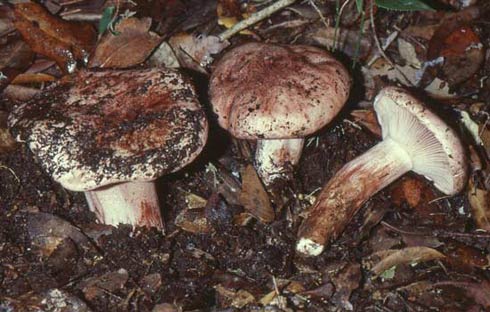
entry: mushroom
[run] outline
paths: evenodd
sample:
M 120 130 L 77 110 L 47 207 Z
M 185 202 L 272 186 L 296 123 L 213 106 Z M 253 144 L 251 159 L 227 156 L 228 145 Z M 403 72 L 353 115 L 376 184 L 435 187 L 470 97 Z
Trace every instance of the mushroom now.
M 402 89 L 394 87 L 386 87 L 375 97 L 374 106 L 382 131 L 382 141 L 360 156 L 343 166 L 321 191 L 315 203 L 307 212 L 306 217 L 299 230 L 299 239 L 296 247 L 297 251 L 308 256 L 316 256 L 322 252 L 327 242 L 337 238 L 364 202 L 379 191 L 409 171 L 422 175 L 433 182 L 435 187 L 447 195 L 454 195 L 462 190 L 467 180 L 467 161 L 464 149 L 456 133 L 436 115 L 425 107 L 424 104 Z
M 150 69 L 101 71 L 95 72 L 83 71 L 63 79 L 47 91 L 14 109 L 9 118 L 10 129 L 18 141 L 26 142 L 46 171 L 65 188 L 74 191 L 84 191 L 91 209 L 102 223 L 116 225 L 120 223 L 141 226 L 163 227 L 154 180 L 161 176 L 178 170 L 193 160 L 201 151 L 207 138 L 208 128 L 205 114 L 198 101 L 193 85 L 176 70 L 158 68 Z
M 279 45 L 254 42 L 245 44 L 233 49 L 223 56 L 212 73 L 209 92 L 214 111 L 217 115 L 220 126 L 227 130 L 236 138 L 250 140 L 257 140 L 257 145 L 255 159 L 257 171 L 266 185 L 270 184 L 279 177 L 287 176 L 290 172 L 291 166 L 297 164 L 300 158 L 305 137 L 320 129 L 333 119 L 342 108 L 349 95 L 351 80 L 347 70 L 325 50 L 305 45 Z

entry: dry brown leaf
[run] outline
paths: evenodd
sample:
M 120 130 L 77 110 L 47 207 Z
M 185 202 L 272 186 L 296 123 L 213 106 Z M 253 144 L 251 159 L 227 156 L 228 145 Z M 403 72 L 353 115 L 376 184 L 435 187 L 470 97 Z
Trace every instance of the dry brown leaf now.
M 354 121 L 360 124 L 365 127 L 374 134 L 379 137 L 381 137 L 381 128 L 378 122 L 377 121 L 376 115 L 373 109 L 368 109 L 366 110 L 360 109 L 358 110 L 353 110 L 350 114 L 354 117 Z
M 175 219 L 175 225 L 179 227 L 185 231 L 196 234 L 199 233 L 207 233 L 211 232 L 212 228 L 211 224 L 207 219 L 203 210 L 191 209 L 184 209 L 179 213 Z
M 65 238 L 69 238 L 81 246 L 89 246 L 89 239 L 77 228 L 66 221 L 49 213 L 40 213 L 32 213 L 28 215 L 27 223 L 29 237 L 33 245 L 39 248 L 42 255 L 49 256 Z
M 25 74 L 20 74 L 14 78 L 14 80 L 10 83 L 15 84 L 39 84 L 48 82 L 52 82 L 56 80 L 56 78 L 50 75 L 41 73 L 23 73 Z
M 237 291 L 234 291 L 226 288 L 220 284 L 219 284 L 214 287 L 218 295 L 218 299 L 220 306 L 225 307 L 232 307 L 240 309 L 247 305 L 255 302 L 254 296 L 250 292 L 241 289 Z
M 14 149 L 16 142 L 11 135 L 8 129 L 7 125 L 8 113 L 3 111 L 0 111 L 0 154 L 11 150 Z
M 240 202 L 244 207 L 245 209 L 262 222 L 267 223 L 274 221 L 274 211 L 271 205 L 268 195 L 263 186 L 253 166 L 248 164 L 241 172 L 242 180 L 242 191 L 239 198 Z
M 115 26 L 115 34 L 108 32 L 103 36 L 97 46 L 94 54 L 89 63 L 89 67 L 114 68 L 125 68 L 133 66 L 143 62 L 160 43 L 162 38 L 150 31 L 151 22 L 151 18 L 128 18 L 123 20 Z
M 476 303 L 481 305 L 487 309 L 490 309 L 490 281 L 484 280 L 480 283 L 462 282 L 452 281 L 438 282 L 433 284 L 433 286 L 438 288 L 442 287 L 451 286 L 456 287 L 461 289 L 465 292 L 467 296 L 473 298 Z
M 356 55 L 356 48 L 359 37 L 359 33 L 358 29 L 352 30 L 345 28 L 341 28 L 337 30 L 333 27 L 323 27 L 316 29 L 312 32 L 306 34 L 307 43 L 323 46 L 332 49 L 335 43 L 337 48 L 338 49 L 352 58 Z M 370 54 L 372 47 L 372 43 L 371 36 L 362 36 L 360 42 L 360 48 L 358 54 L 358 58 L 362 60 Z
M 222 42 L 217 36 L 194 35 L 194 34 L 181 33 L 170 38 L 169 42 L 182 67 L 192 69 L 203 73 L 207 72 L 202 68 L 211 63 L 213 60 L 212 54 L 216 54 L 220 52 L 230 44 L 227 40 Z
M 85 296 L 86 299 L 91 301 L 96 298 L 105 295 L 108 291 L 111 292 L 117 291 L 119 289 L 123 288 L 129 278 L 129 273 L 124 269 L 122 268 L 117 271 L 107 273 L 97 277 L 91 278 L 81 283 L 80 287 Z
M 417 247 L 407 247 L 403 249 L 394 251 L 390 250 L 389 254 L 385 257 L 381 256 L 381 260 L 371 268 L 371 272 L 376 276 L 393 267 L 402 264 L 406 264 L 422 262 L 439 259 L 445 258 L 445 255 L 432 248 L 419 246 Z M 375 255 L 381 255 L 378 251 Z
M 76 67 L 76 60 L 86 62 L 96 40 L 96 34 L 92 26 L 87 23 L 68 22 L 52 15 L 42 6 L 33 2 L 27 2 L 25 3 L 19 3 L 14 6 L 15 26 L 32 49 L 32 50 L 49 58 L 55 61 L 64 72 L 73 72 Z
M 472 77 L 480 68 L 484 60 L 484 49 L 479 37 L 470 26 L 456 19 L 449 19 L 441 24 L 430 41 L 427 56 L 429 60 L 434 60 L 440 57 L 444 57 L 444 62 L 438 74 L 439 78 L 443 79 L 451 85 L 455 85 L 465 81 Z
M 332 299 L 333 302 L 339 304 L 343 309 L 351 311 L 353 310 L 353 307 L 349 300 L 350 297 L 353 291 L 358 288 L 361 280 L 361 272 L 359 263 L 348 263 L 338 274 L 332 277 L 332 281 L 335 286 L 335 293 Z
M 467 268 L 475 267 L 476 268 L 485 269 L 489 268 L 490 256 L 483 251 L 471 246 L 462 243 L 454 240 L 446 242 L 444 246 L 444 252 L 447 257 L 446 261 L 451 264 L 453 268 L 459 271 L 463 271 Z
M 0 91 L 4 89 L 18 74 L 22 72 L 30 66 L 34 58 L 34 52 L 30 48 L 24 41 L 20 40 L 15 40 L 17 41 L 8 42 L 0 47 L 0 72 L 5 76 L 0 79 Z
M 478 188 L 470 178 L 468 190 L 468 198 L 472 212 L 472 216 L 475 221 L 476 225 L 481 229 L 488 231 L 490 231 L 490 191 Z

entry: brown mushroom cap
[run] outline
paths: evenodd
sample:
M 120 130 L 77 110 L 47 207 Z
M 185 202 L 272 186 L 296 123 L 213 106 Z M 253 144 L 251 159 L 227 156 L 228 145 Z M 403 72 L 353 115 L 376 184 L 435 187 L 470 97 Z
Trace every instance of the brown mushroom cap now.
M 246 139 L 283 139 L 304 137 L 325 126 L 341 109 L 348 97 L 351 83 L 350 77 L 346 69 L 326 51 L 315 47 L 300 45 L 278 45 L 259 43 L 247 43 L 232 50 L 222 57 L 210 78 L 210 96 L 214 111 L 218 116 L 219 124 L 237 138 Z
M 84 191 L 119 182 L 138 181 L 151 181 L 164 174 L 176 171 L 190 162 L 201 152 L 207 138 L 208 125 L 192 84 L 177 71 L 168 69 L 142 69 L 144 70 L 106 71 L 94 72 L 84 71 L 65 79 L 52 88 L 32 100 L 21 105 L 14 110 L 9 121 L 13 134 L 20 140 L 26 142 L 48 172 L 66 188 L 76 191 Z

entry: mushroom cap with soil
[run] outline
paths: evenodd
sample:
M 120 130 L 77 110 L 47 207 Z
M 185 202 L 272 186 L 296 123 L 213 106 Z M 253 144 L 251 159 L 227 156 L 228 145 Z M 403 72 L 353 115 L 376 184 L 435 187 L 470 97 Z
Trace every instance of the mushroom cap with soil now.
M 217 115 L 220 126 L 227 130 L 237 139 L 258 140 L 256 163 L 258 172 L 266 184 L 283 174 L 287 163 L 296 164 L 299 160 L 305 136 L 312 134 L 330 122 L 339 112 L 349 96 L 351 81 L 349 74 L 342 64 L 326 51 L 315 47 L 302 45 L 279 45 L 254 42 L 241 45 L 225 54 L 219 61 L 214 70 L 210 79 L 209 94 L 214 111 Z
M 375 99 L 374 106 L 382 129 L 383 141 L 342 167 L 321 191 L 315 203 L 308 211 L 299 231 L 299 239 L 296 247 L 297 251 L 308 256 L 315 256 L 321 253 L 328 241 L 336 239 L 365 201 L 401 176 L 409 171 L 413 171 L 433 181 L 435 187 L 447 195 L 454 195 L 463 189 L 468 178 L 466 154 L 457 134 L 440 118 L 424 106 L 424 104 L 401 88 L 387 87 L 380 92 Z
M 15 108 L 9 118 L 11 131 L 19 142 L 24 140 L 47 172 L 64 187 L 73 191 L 84 191 L 92 210 L 96 212 L 101 222 L 115 225 L 124 223 L 162 227 L 157 195 L 152 181 L 161 176 L 178 170 L 193 160 L 201 151 L 207 139 L 208 127 L 205 114 L 198 101 L 193 85 L 177 71 L 169 69 L 150 69 L 99 71 L 82 71 L 73 76 L 68 76 L 35 98 Z

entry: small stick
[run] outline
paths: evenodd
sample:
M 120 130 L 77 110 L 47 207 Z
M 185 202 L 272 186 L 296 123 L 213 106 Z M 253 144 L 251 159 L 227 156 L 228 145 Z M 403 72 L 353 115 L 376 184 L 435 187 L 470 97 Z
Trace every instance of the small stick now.
M 262 20 L 268 17 L 274 13 L 292 4 L 298 0 L 280 0 L 276 2 L 260 11 L 253 14 L 248 18 L 237 23 L 229 29 L 225 31 L 218 35 L 219 41 L 225 41 L 233 36 L 237 33 Z

